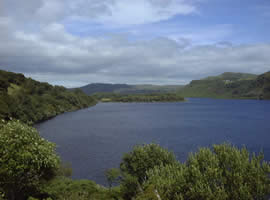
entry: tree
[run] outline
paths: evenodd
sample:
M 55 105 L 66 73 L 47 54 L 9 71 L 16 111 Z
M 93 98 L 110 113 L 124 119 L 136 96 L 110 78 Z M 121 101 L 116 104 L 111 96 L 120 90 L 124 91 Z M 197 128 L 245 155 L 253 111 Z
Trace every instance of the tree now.
M 182 164 L 180 163 L 172 165 L 161 166 L 157 166 L 147 172 L 148 180 L 143 183 L 143 194 L 149 193 L 149 188 L 158 193 L 161 197 L 161 199 L 172 200 L 184 199 L 195 200 L 230 200 L 234 199 L 243 200 L 264 200 L 270 193 L 270 181 L 269 177 L 270 171 L 270 166 L 268 162 L 263 161 L 263 154 L 255 155 L 256 154 L 250 155 L 246 148 L 239 149 L 228 144 L 223 144 L 221 145 L 214 145 L 212 149 L 208 148 L 202 148 L 196 153 L 190 155 L 186 163 Z
M 107 170 L 105 174 L 108 182 L 109 187 L 111 190 L 111 186 L 112 187 L 114 183 L 118 183 L 120 179 L 121 173 L 120 175 L 120 170 L 116 168 L 112 168 L 112 169 Z
M 149 144 L 141 146 L 135 146 L 131 152 L 124 155 L 123 160 L 120 165 L 120 168 L 123 174 L 122 189 L 125 199 L 130 199 L 137 193 L 141 191 L 141 184 L 147 180 L 147 171 L 151 170 L 156 166 L 164 165 L 173 164 L 177 162 L 174 154 L 162 148 L 156 144 Z
M 132 152 L 128 153 L 123 156 L 123 160 L 120 165 L 120 167 L 121 171 L 130 175 L 133 176 L 137 177 L 140 183 L 142 183 L 146 178 L 146 172 L 156 166 L 162 165 L 173 164 L 177 162 L 175 157 L 173 153 L 170 152 L 156 144 L 146 144 L 148 145 L 139 146 L 135 146 Z
M 59 157 L 55 153 L 55 145 L 40 137 L 36 129 L 28 126 L 17 121 L 11 121 L 0 127 L 0 188 L 2 188 L 7 198 L 11 200 L 19 200 L 29 196 L 34 196 L 39 192 L 39 187 L 42 183 L 44 181 L 51 179 L 55 174 L 59 166 Z

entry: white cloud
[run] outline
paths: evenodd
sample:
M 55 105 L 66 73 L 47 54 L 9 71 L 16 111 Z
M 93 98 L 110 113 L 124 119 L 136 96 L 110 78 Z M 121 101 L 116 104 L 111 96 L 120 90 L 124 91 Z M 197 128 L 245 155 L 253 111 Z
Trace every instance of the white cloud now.
M 42 6 L 37 10 L 35 14 L 38 19 L 45 22 L 50 22 L 57 21 L 62 19 L 66 16 L 68 15 L 68 10 L 65 5 L 64 3 L 65 3 L 64 1 L 54 0 L 44 0 Z
M 76 86 L 96 82 L 131 83 L 182 84 L 194 79 L 202 78 L 209 75 L 215 75 L 226 71 L 260 73 L 270 70 L 270 44 L 233 45 L 225 39 L 234 29 L 229 25 L 219 25 L 199 30 L 195 29 L 179 30 L 178 24 L 170 24 L 155 29 L 155 25 L 147 24 L 171 18 L 176 15 L 183 15 L 196 13 L 198 9 L 195 0 L 139 0 L 135 1 L 105 0 L 78 0 L 74 1 L 50 0 L 27 0 L 27 3 L 15 0 L 5 0 L 0 15 L 0 65 L 2 69 L 18 72 L 22 72 L 38 80 L 64 84 L 68 86 Z M 66 25 L 71 18 L 73 24 L 78 20 L 85 20 L 91 24 L 94 20 L 103 26 L 119 25 L 134 28 L 135 33 L 137 28 L 149 26 L 150 28 L 140 32 L 139 34 L 152 34 L 151 39 L 146 40 L 142 37 L 132 38 L 133 34 L 114 33 L 110 35 L 97 37 L 91 36 L 84 37 L 70 34 Z M 136 23 L 136 26 L 129 26 Z
M 111 2 L 107 5 L 110 11 L 108 15 L 101 16 L 96 20 L 106 23 L 111 23 L 128 25 L 133 24 L 144 24 L 166 20 L 177 15 L 185 15 L 193 13 L 196 11 L 196 7 L 187 1 L 171 0 L 160 0 L 156 1 L 150 0 L 139 0 L 132 2 L 132 4 L 128 1 L 116 1 L 112 4 Z
M 22 20 L 27 20 L 42 23 L 47 23 L 70 19 L 90 20 L 105 24 L 122 25 L 145 24 L 169 19 L 177 15 L 186 15 L 194 13 L 197 11 L 194 0 L 140 0 L 133 1 L 113 0 L 75 0 L 77 1 L 69 0 L 64 1 L 58 0 L 28 0 L 28 4 L 23 1 L 11 0 L 5 0 L 2 6 L 3 12 L 6 16 L 12 17 L 19 21 Z
M 74 85 L 93 82 L 101 82 L 154 83 L 158 84 L 171 83 L 181 83 L 206 76 L 221 73 L 225 71 L 261 73 L 269 70 L 270 62 L 269 51 L 270 53 L 270 44 L 238 45 L 224 45 L 225 43 L 215 45 L 195 46 L 189 47 L 173 40 L 166 38 L 158 38 L 148 41 L 130 41 L 123 36 L 114 36 L 106 38 L 98 37 L 92 37 L 80 38 L 67 33 L 63 25 L 55 23 L 43 27 L 42 32 L 30 34 L 22 31 L 10 32 L 10 39 L 0 38 L 0 65 L 4 69 L 12 71 L 23 72 L 42 80 L 54 83 L 63 83 L 69 86 L 72 82 Z M 4 30 L 7 25 L 6 21 L 5 23 L 0 23 L 0 30 Z

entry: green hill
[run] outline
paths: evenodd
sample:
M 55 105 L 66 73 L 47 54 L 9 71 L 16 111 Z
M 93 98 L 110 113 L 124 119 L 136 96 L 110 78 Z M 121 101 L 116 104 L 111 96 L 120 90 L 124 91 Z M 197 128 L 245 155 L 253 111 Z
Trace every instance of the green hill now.
M 227 72 L 218 76 L 214 76 L 199 80 L 194 80 L 183 88 L 179 90 L 179 94 L 186 97 L 203 97 L 224 98 L 236 98 L 259 99 L 270 99 L 270 71 L 258 76 L 251 74 L 237 73 Z
M 178 90 L 184 86 L 178 85 L 162 85 L 164 86 L 156 85 L 149 85 L 151 84 L 145 85 L 135 85 L 121 84 L 117 84 L 97 83 L 92 83 L 94 84 L 89 84 L 80 88 L 82 91 L 89 95 L 92 95 L 96 93 L 111 93 L 130 94 L 140 94 L 159 93 L 167 93 L 174 92 Z
M 225 72 L 220 75 L 216 76 L 210 76 L 204 79 L 205 80 L 227 80 L 231 81 L 248 80 L 252 80 L 257 78 L 257 75 L 253 74 L 245 73 L 239 73 L 229 72 Z
M 258 77 L 253 84 L 253 91 L 257 91 L 259 94 L 259 98 L 262 99 L 270 99 L 270 71 L 268 72 L 267 72 L 259 76 Z
M 110 92 L 108 93 L 115 92 L 117 90 L 133 88 L 132 87 L 131 85 L 123 84 L 115 84 L 99 83 L 91 83 L 93 84 L 89 84 L 80 88 L 82 91 L 89 95 L 91 95 L 98 92 Z
M 72 91 L 60 86 L 53 86 L 47 83 L 43 83 L 27 78 L 22 74 L 18 74 L 1 70 L 0 71 L 0 119 L 8 119 L 13 118 L 18 119 L 24 122 L 33 123 L 48 119 L 59 114 L 67 111 L 71 111 L 87 107 L 96 103 L 94 99 L 84 94 L 81 90 L 77 89 Z
M 102 102 L 121 102 L 125 103 L 132 102 L 143 102 L 147 103 L 158 102 L 178 102 L 185 101 L 185 99 L 183 97 L 176 93 L 159 93 L 139 94 L 129 94 L 111 93 L 97 93 L 93 95 L 93 97 Z
M 244 73 L 240 73 L 226 72 L 217 76 L 210 76 L 206 78 L 199 80 L 193 80 L 189 84 L 185 86 L 181 85 L 138 85 L 116 84 L 108 84 L 100 83 L 90 84 L 80 88 L 87 94 L 90 95 L 96 94 L 95 96 L 107 98 L 106 93 L 110 93 L 107 96 L 112 96 L 112 94 L 130 95 L 141 94 L 164 94 L 173 93 L 177 92 L 179 96 L 188 97 L 202 97 L 221 98 L 254 99 L 270 99 L 269 83 L 270 83 L 269 77 L 270 71 L 258 76 L 254 74 Z

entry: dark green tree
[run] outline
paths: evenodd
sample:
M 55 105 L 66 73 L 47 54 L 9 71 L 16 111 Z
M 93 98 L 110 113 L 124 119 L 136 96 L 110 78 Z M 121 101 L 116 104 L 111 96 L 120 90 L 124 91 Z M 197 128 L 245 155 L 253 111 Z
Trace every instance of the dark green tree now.
M 28 126 L 17 121 L 11 121 L 1 127 L 0 132 L 0 186 L 8 200 L 17 200 L 24 199 L 29 196 L 34 196 L 39 193 L 39 188 L 44 181 L 49 180 L 54 177 L 59 165 L 59 157 L 55 153 L 55 145 L 40 137 L 36 129 Z
M 124 155 L 123 160 L 120 165 L 120 168 L 123 174 L 122 189 L 124 193 L 124 198 L 129 199 L 134 195 L 142 190 L 141 185 L 143 182 L 147 180 L 147 172 L 157 166 L 163 165 L 174 164 L 177 162 L 174 154 L 162 148 L 156 144 L 148 144 L 141 146 L 135 146 L 131 152 Z
M 250 155 L 246 148 L 239 149 L 228 144 L 223 144 L 221 145 L 214 145 L 212 149 L 208 148 L 201 148 L 198 153 L 191 154 L 185 164 L 178 164 L 162 166 L 157 166 L 147 172 L 148 180 L 143 185 L 143 190 L 142 194 L 146 194 L 150 192 L 154 192 L 160 195 L 161 199 L 172 200 L 188 199 L 189 200 L 230 200 L 234 199 L 243 200 L 264 200 L 270 193 L 270 181 L 269 177 L 270 171 L 270 166 L 268 162 L 263 161 L 263 154 L 255 155 L 256 154 Z
M 112 188 L 113 185 L 119 183 L 121 175 L 121 174 L 120 170 L 116 168 L 112 168 L 112 169 L 107 170 L 105 174 L 105 176 L 106 176 L 109 187 L 110 188 Z

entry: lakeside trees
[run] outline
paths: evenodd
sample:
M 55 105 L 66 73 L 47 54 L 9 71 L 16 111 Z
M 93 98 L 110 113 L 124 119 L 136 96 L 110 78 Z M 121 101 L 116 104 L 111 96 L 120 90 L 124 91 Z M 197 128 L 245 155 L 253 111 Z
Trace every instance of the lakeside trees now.
M 123 181 L 121 185 L 124 199 L 149 200 L 158 200 L 162 199 L 171 200 L 196 200 L 200 199 L 205 200 L 228 200 L 237 199 L 242 200 L 265 199 L 266 195 L 270 193 L 270 181 L 269 177 L 270 171 L 270 166 L 268 162 L 263 161 L 263 154 L 255 155 L 248 152 L 246 148 L 239 149 L 229 144 L 215 145 L 211 148 L 202 148 L 196 153 L 190 155 L 186 163 L 181 163 L 175 160 L 171 153 L 155 144 L 151 144 L 140 147 L 135 147 L 130 153 L 125 155 L 121 164 L 120 168 L 123 174 Z
M 40 137 L 36 129 L 23 124 L 17 121 L 12 121 L 3 125 L 0 129 L 0 187 L 3 191 L 7 199 L 12 200 L 17 200 L 24 199 L 29 196 L 39 194 L 42 182 L 52 179 L 55 175 L 59 167 L 59 158 L 55 152 L 55 145 Z
M 181 163 L 175 159 L 174 154 L 156 144 L 150 144 L 141 146 L 137 146 L 130 152 L 124 155 L 120 167 L 119 171 L 116 169 L 108 171 L 107 176 L 112 186 L 116 179 L 120 184 L 109 189 L 98 185 L 90 180 L 73 180 L 65 176 L 67 170 L 61 170 L 59 158 L 55 153 L 53 144 L 41 138 L 35 129 L 27 125 L 17 121 L 11 121 L 0 125 L 0 198 L 10 200 L 16 199 L 23 200 L 32 196 L 38 199 L 66 199 L 75 200 L 79 199 L 84 200 L 88 199 L 105 200 L 115 199 L 122 200 L 129 200 L 133 199 L 140 200 L 176 200 L 180 199 L 187 200 L 195 200 L 199 199 L 204 200 L 227 200 L 236 199 L 243 200 L 264 199 L 270 192 L 270 166 L 268 162 L 263 161 L 263 154 L 256 155 L 250 153 L 244 148 L 240 149 L 228 144 L 215 145 L 211 148 L 202 148 L 196 153 L 191 154 L 185 163 Z
M 147 172 L 148 177 L 148 181 L 144 182 L 143 186 L 144 190 L 143 194 L 147 193 L 149 188 L 154 188 L 161 197 L 161 199 L 173 200 L 178 199 L 187 199 L 192 200 L 203 199 L 224 200 L 239 199 L 243 200 L 248 199 L 265 199 L 266 195 L 270 193 L 270 184 L 269 179 L 270 167 L 269 163 L 264 162 L 262 153 L 256 156 L 254 155 L 256 154 L 250 155 L 246 148 L 239 149 L 228 144 L 223 144 L 221 145 L 214 145 L 212 149 L 208 148 L 202 148 L 196 153 L 190 155 L 186 163 L 182 164 L 162 166 L 157 166 L 153 169 Z
M 29 123 L 34 123 L 48 119 L 57 115 L 64 112 L 76 110 L 81 108 L 85 108 L 95 104 L 97 102 L 92 97 L 85 95 L 82 91 L 78 89 L 71 91 L 61 86 L 53 86 L 47 83 L 43 83 L 33 80 L 29 78 L 25 78 L 22 74 L 18 74 L 1 70 L 0 71 L 0 119 L 5 119 L 7 120 L 11 118 L 18 119 L 24 122 Z
M 59 157 L 55 153 L 53 144 L 41 138 L 35 129 L 18 121 L 3 121 L 0 125 L 0 199 L 11 200 L 15 199 L 22 200 L 35 197 L 37 199 L 55 199 L 84 200 L 88 199 L 105 200 L 115 199 L 122 200 L 177 200 L 182 199 L 195 200 L 199 199 L 204 200 L 227 200 L 236 199 L 243 200 L 264 199 L 270 192 L 270 165 L 263 160 L 263 155 L 250 154 L 245 148 L 239 149 L 228 144 L 216 145 L 211 148 L 202 148 L 196 153 L 190 155 L 186 163 L 181 163 L 177 161 L 172 153 L 155 144 L 137 146 L 130 152 L 124 155 L 120 168 L 108 171 L 107 176 L 111 189 L 100 186 L 89 180 L 73 180 L 65 175 L 70 175 L 70 170 L 61 170 Z M 0 118 L 17 118 L 28 124 L 49 118 L 63 112 L 85 107 L 95 103 L 94 99 L 85 95 L 79 90 L 69 91 L 63 87 L 50 85 L 46 83 L 40 83 L 30 79 L 26 79 L 23 75 L 0 71 Z M 113 96 L 100 96 L 104 98 L 110 97 L 109 101 L 130 102 L 141 102 L 174 101 L 183 100 L 183 98 L 174 94 L 124 95 L 111 94 Z M 117 187 L 112 187 L 115 183 L 119 183 Z M 264 85 L 266 79 L 262 77 Z
M 160 93 L 140 94 L 128 94 L 110 93 L 98 93 L 94 95 L 94 97 L 102 102 L 146 102 L 178 102 L 185 101 L 185 99 L 183 97 L 176 93 Z

